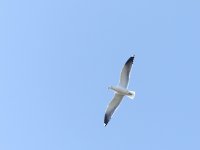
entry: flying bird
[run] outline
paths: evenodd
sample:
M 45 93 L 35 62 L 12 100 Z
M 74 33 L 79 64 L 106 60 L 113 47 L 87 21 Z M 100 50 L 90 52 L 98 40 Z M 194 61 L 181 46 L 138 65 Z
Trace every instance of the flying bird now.
M 114 97 L 113 98 L 110 102 L 108 106 L 107 107 L 105 114 L 104 121 L 104 126 L 106 126 L 110 120 L 113 114 L 121 102 L 124 96 L 128 96 L 131 100 L 132 99 L 135 97 L 135 92 L 127 89 L 129 80 L 130 73 L 135 56 L 135 55 L 131 57 L 130 57 L 126 62 L 121 72 L 119 84 L 116 86 L 111 86 L 107 88 L 110 89 L 114 91 L 115 93 Z

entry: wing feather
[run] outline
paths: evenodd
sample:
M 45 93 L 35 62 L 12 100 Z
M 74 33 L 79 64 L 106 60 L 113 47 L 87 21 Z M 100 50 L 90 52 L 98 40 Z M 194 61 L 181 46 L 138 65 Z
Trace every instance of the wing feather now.
M 129 80 L 130 73 L 134 59 L 135 56 L 133 56 L 129 58 L 125 64 L 121 72 L 119 85 L 122 87 L 127 88 Z
M 114 97 L 110 103 L 109 104 L 106 111 L 104 119 L 104 125 L 106 126 L 110 120 L 113 114 L 119 105 L 122 100 L 123 97 L 124 96 L 116 93 Z

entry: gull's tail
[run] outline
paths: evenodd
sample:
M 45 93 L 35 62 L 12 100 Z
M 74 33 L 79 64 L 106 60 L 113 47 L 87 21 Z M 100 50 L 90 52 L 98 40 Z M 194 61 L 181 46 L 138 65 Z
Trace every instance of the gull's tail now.
M 128 95 L 127 95 L 130 99 L 134 99 L 135 95 L 135 91 L 129 91 Z

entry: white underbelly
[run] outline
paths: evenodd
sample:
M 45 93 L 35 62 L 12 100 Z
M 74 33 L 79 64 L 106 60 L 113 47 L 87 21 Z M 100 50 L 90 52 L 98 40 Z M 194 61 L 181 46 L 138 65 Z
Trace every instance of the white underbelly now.
M 118 94 L 123 95 L 130 95 L 131 93 L 126 89 L 122 87 L 113 87 L 112 89 L 118 93 Z

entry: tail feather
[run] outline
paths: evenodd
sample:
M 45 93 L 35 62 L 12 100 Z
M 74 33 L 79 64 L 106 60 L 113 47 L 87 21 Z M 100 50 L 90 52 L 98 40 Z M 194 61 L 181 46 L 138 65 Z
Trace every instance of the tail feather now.
M 129 91 L 129 95 L 127 95 L 130 99 L 134 99 L 135 95 L 135 91 Z

